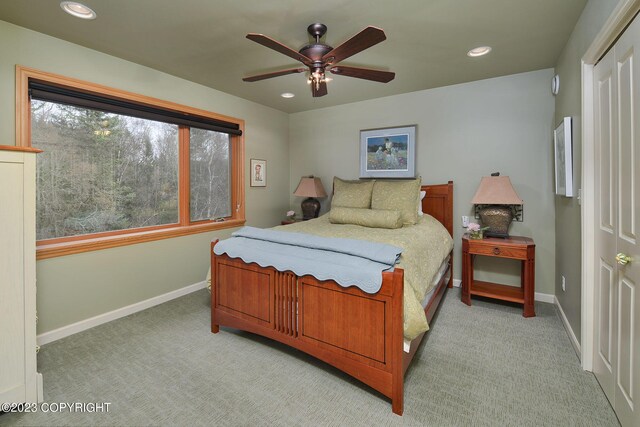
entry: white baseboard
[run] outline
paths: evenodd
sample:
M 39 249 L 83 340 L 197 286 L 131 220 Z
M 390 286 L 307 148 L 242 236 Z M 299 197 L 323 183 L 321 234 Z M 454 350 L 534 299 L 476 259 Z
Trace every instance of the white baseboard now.
M 543 302 L 553 304 L 556 302 L 555 296 L 556 295 L 543 293 L 535 292 L 534 297 L 535 301 Z
M 43 381 L 43 377 L 41 373 L 36 373 L 36 377 L 37 397 L 37 402 L 39 403 L 44 402 Z
M 556 300 L 555 299 L 555 295 L 537 292 L 534 295 L 535 302 L 536 301 L 554 304 Z M 460 287 L 461 285 L 461 280 L 459 279 L 453 279 L 453 286 L 456 287 Z
M 577 338 L 560 304 L 558 299 L 554 296 L 554 303 L 558 310 L 561 319 L 571 343 L 574 348 L 579 359 L 582 360 L 581 355 L 581 346 L 577 339 Z
M 43 345 L 52 342 L 97 326 L 129 315 L 163 303 L 202 289 L 206 288 L 208 282 L 204 281 L 191 285 L 160 295 L 105 313 L 41 334 L 37 336 L 37 345 Z

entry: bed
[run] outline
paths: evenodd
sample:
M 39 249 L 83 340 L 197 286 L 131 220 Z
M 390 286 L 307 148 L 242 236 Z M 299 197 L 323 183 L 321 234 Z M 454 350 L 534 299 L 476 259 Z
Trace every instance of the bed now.
M 420 344 L 425 332 L 421 332 L 410 341 L 405 340 L 404 312 L 405 270 L 399 267 L 382 273 L 382 285 L 377 293 L 371 294 L 354 287 L 345 288 L 330 280 L 320 281 L 309 275 L 299 277 L 290 271 L 281 272 L 272 267 L 262 267 L 255 263 L 246 263 L 241 259 L 213 253 L 217 240 L 211 243 L 211 331 L 218 334 L 220 326 L 243 330 L 270 338 L 305 352 L 341 370 L 371 387 L 391 399 L 393 413 L 403 415 L 404 375 Z M 451 236 L 453 232 L 453 181 L 445 184 L 420 186 L 427 193 L 421 203 L 423 212 L 439 221 Z M 433 287 L 423 302 L 426 321 L 431 321 L 447 288 L 452 286 L 453 251 L 450 251 Z

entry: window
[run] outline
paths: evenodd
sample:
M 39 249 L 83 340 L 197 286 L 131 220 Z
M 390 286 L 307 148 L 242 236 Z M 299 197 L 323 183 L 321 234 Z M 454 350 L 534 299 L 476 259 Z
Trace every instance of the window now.
M 179 219 L 178 206 L 178 126 L 174 125 L 49 102 L 31 100 L 32 145 L 43 150 L 37 161 L 36 206 L 37 239 L 41 240 L 178 223 Z
M 244 221 L 243 181 L 241 173 L 243 160 L 242 121 L 187 107 L 24 68 L 18 67 L 18 144 L 43 149 L 37 160 L 36 221 L 39 259 L 241 225 Z
M 190 207 L 191 221 L 197 221 L 230 216 L 231 212 L 230 175 L 230 143 L 228 134 L 212 131 L 197 129 L 191 129 L 190 136 Z

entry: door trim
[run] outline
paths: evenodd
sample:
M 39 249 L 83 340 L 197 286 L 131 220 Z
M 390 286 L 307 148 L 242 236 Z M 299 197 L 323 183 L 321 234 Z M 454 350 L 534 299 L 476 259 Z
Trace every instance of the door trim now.
M 595 161 L 593 71 L 595 65 L 598 61 L 614 43 L 640 10 L 640 0 L 621 0 L 618 4 L 582 58 L 582 134 L 583 138 L 582 163 L 581 229 L 582 245 L 581 252 L 582 264 L 581 268 L 582 278 L 581 327 L 581 362 L 584 370 L 593 371 L 593 359 L 595 328 L 594 322 L 595 304 L 595 240 L 593 231 L 595 227 Z

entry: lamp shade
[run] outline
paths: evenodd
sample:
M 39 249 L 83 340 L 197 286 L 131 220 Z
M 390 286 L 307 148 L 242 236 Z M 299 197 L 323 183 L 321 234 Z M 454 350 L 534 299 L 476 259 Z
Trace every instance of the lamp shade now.
M 471 202 L 472 204 L 483 205 L 523 205 L 523 201 L 519 197 L 514 189 L 508 176 L 490 176 L 488 177 L 482 177 L 481 182 Z
M 293 194 L 297 196 L 306 197 L 326 197 L 327 194 L 323 186 L 320 178 L 318 177 L 308 176 L 310 177 L 302 177 L 296 189 Z

